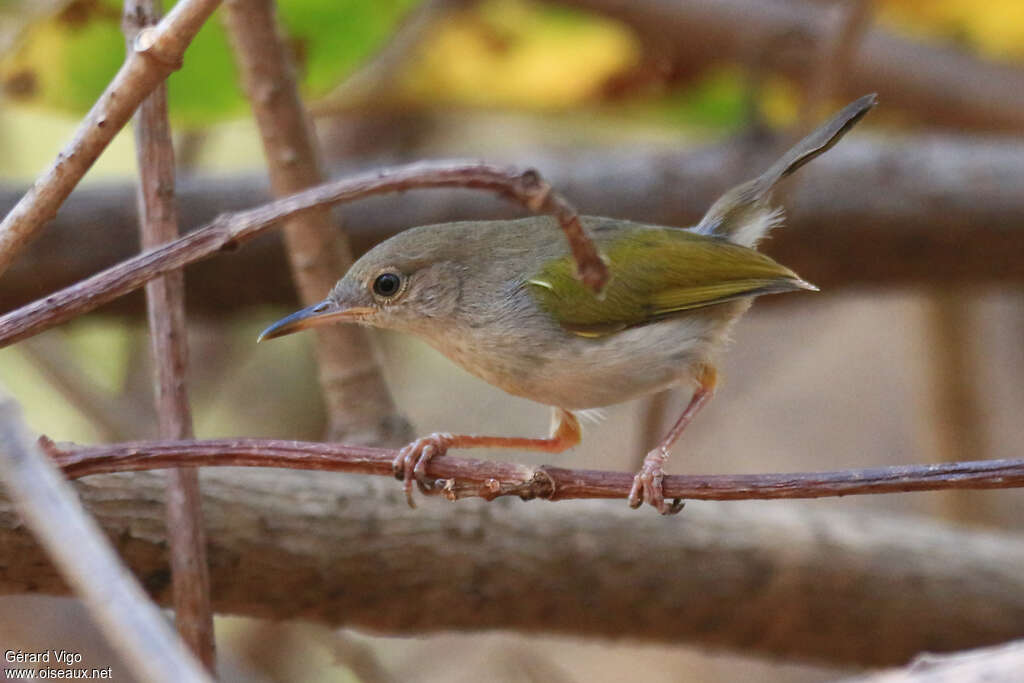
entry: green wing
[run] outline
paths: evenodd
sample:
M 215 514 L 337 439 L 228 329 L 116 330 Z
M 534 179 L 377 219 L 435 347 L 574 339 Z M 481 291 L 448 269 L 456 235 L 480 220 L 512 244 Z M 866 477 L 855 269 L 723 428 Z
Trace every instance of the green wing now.
M 574 277 L 574 265 L 569 256 L 551 261 L 527 281 L 533 298 L 566 329 L 582 336 L 601 336 L 654 321 L 680 312 L 721 303 L 739 298 L 800 289 L 816 289 L 790 270 L 757 251 L 717 238 L 678 229 L 633 225 L 599 243 L 609 263 L 611 279 L 602 297 L 598 298 Z

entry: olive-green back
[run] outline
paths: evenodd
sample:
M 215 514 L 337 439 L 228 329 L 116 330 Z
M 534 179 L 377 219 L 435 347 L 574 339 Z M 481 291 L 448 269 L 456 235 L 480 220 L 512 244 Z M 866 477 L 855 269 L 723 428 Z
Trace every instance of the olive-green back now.
M 691 310 L 749 296 L 800 289 L 814 289 L 790 270 L 758 252 L 717 237 L 697 234 L 686 230 L 624 223 L 610 234 L 599 230 L 599 245 L 609 264 L 611 279 L 602 296 L 598 298 L 575 277 L 573 263 L 569 255 L 550 261 L 527 280 L 530 293 L 541 308 L 550 314 L 566 329 L 582 336 L 601 336 Z

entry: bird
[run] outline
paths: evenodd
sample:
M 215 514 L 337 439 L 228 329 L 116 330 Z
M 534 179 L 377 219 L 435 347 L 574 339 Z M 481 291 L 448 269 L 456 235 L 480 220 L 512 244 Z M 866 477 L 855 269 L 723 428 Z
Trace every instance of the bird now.
M 271 324 L 259 337 L 261 341 L 329 323 L 354 323 L 416 335 L 472 374 L 511 394 L 552 407 L 552 428 L 549 437 L 539 438 L 436 433 L 417 439 L 400 450 L 393 463 L 396 477 L 402 479 L 409 504 L 413 505 L 413 481 L 426 493 L 434 486 L 425 475 L 428 462 L 454 448 L 498 447 L 560 453 L 581 442 L 580 413 L 681 386 L 692 390 L 688 405 L 658 445 L 645 456 L 627 499 L 633 509 L 647 503 L 665 515 L 678 513 L 684 501 L 664 498 L 663 483 L 669 452 L 692 419 L 713 396 L 717 381 L 717 360 L 729 338 L 730 330 L 757 296 L 817 288 L 755 248 L 765 235 L 782 222 L 782 211 L 771 204 L 771 192 L 778 182 L 835 145 L 878 101 L 875 94 L 858 98 L 793 146 L 760 175 L 723 193 L 696 225 L 688 228 L 651 225 L 609 217 L 581 216 L 581 222 L 605 259 L 611 278 L 600 295 L 590 290 L 575 276 L 575 265 L 555 220 L 547 215 L 508 220 L 450 222 L 407 229 L 372 248 L 354 263 L 323 300 Z

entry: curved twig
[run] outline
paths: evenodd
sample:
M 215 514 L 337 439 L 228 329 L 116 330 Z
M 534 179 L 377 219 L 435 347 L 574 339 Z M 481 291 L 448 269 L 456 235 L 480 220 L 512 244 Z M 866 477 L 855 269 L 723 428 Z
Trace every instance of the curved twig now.
M 368 172 L 333 181 L 248 210 L 220 216 L 207 225 L 176 240 L 138 255 L 53 294 L 0 317 L 0 349 L 88 311 L 132 291 L 155 277 L 208 257 L 222 250 L 232 250 L 285 219 L 327 206 L 351 201 L 376 194 L 424 188 L 451 187 L 487 190 L 516 201 L 534 211 L 553 213 L 565 232 L 582 279 L 588 286 L 599 289 L 607 279 L 607 269 L 596 248 L 585 232 L 574 208 L 532 169 L 522 171 L 480 163 L 446 161 L 416 163 Z

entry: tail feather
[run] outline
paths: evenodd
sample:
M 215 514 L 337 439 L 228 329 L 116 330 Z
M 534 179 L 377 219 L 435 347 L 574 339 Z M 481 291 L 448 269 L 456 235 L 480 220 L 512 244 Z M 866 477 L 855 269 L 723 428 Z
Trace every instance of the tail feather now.
M 874 93 L 862 97 L 847 106 L 827 122 L 811 133 L 791 148 L 761 175 L 728 191 L 714 203 L 694 230 L 699 233 L 717 235 L 751 248 L 772 228 L 781 223 L 781 212 L 770 208 L 767 201 L 774 186 L 783 178 L 791 174 L 808 162 L 834 146 L 878 101 Z

